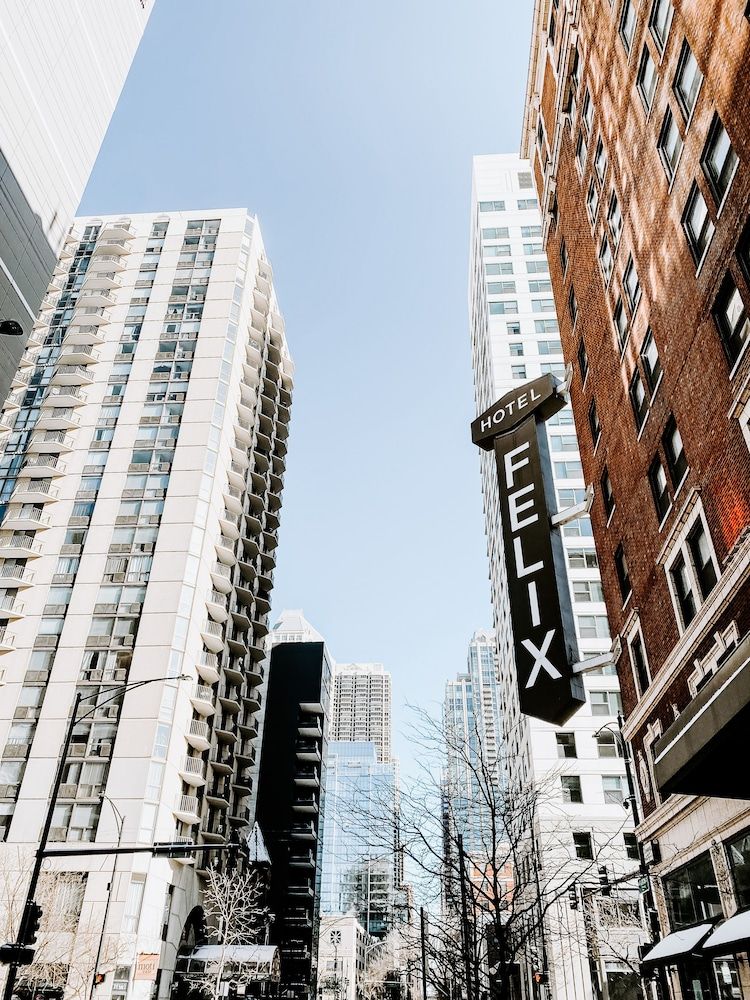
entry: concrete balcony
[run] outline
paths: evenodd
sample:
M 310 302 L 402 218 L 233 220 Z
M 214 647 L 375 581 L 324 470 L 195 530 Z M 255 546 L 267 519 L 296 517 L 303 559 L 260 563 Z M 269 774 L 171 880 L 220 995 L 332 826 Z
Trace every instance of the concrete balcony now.
M 82 326 L 102 326 L 110 322 L 109 310 L 105 307 L 83 306 L 77 306 L 75 310 L 71 321 L 71 325 Z
M 50 480 L 34 478 L 20 479 L 11 496 L 11 503 L 41 503 L 56 502 L 59 497 L 59 489 L 53 485 Z
M 243 506 L 244 486 L 245 484 L 243 479 L 242 487 L 228 486 L 224 492 L 224 497 L 227 510 L 239 515 L 242 515 Z
M 32 536 L 20 534 L 15 534 L 9 538 L 4 538 L 0 539 L 0 558 L 39 558 L 42 554 L 42 548 L 40 544 L 36 544 Z
M 237 561 L 237 557 L 235 553 L 235 539 L 230 538 L 222 535 L 217 540 L 215 544 L 216 554 L 221 562 L 229 566 L 235 565 Z
M 223 535 L 228 538 L 235 540 L 240 537 L 241 514 L 237 513 L 226 511 L 220 516 L 220 523 Z
M 24 508 L 23 506 L 11 505 L 7 511 L 0 527 L 4 530 L 24 531 L 45 529 L 50 526 L 50 517 L 43 514 L 42 510 L 35 507 Z
M 106 222 L 102 226 L 99 235 L 99 240 L 103 240 L 108 241 L 114 239 L 120 241 L 128 241 L 134 239 L 136 235 L 130 219 L 123 218 L 119 220 Z
M 24 613 L 24 604 L 16 598 L 10 596 L 0 597 L 0 620 L 6 621 L 23 617 Z
M 205 620 L 201 628 L 201 635 L 204 643 L 210 651 L 217 653 L 223 650 L 224 644 L 223 628 L 221 624 L 210 620 Z
M 178 771 L 183 780 L 186 783 L 194 787 L 200 787 L 204 785 L 206 781 L 205 774 L 205 762 L 200 758 L 185 756 L 178 767 Z
M 18 472 L 19 479 L 24 478 L 41 478 L 60 477 L 65 475 L 66 471 L 66 466 L 55 455 L 39 455 L 28 457 L 25 464 Z
M 15 636 L 8 633 L 6 626 L 0 626 L 0 653 L 12 652 L 15 648 Z
M 116 299 L 109 291 L 103 288 L 93 288 L 89 287 L 81 290 L 78 296 L 76 304 L 76 308 L 85 307 L 110 307 L 116 304 Z
M 214 694 L 211 688 L 203 685 L 196 685 L 190 697 L 191 702 L 197 713 L 205 717 L 209 717 L 215 713 L 215 709 Z
M 200 808 L 197 796 L 185 795 L 179 795 L 172 812 L 179 821 L 190 825 L 197 824 L 200 820 L 199 810 Z
M 78 364 L 74 365 L 65 365 L 63 364 L 56 369 L 50 381 L 50 385 L 59 387 L 64 386 L 77 387 L 89 385 L 94 381 L 94 375 L 87 366 Z
M 101 255 L 106 257 L 121 256 L 128 253 L 130 249 L 129 240 L 133 237 L 129 237 L 120 239 L 99 239 L 94 249 L 92 256 L 92 262 L 95 257 Z
M 211 570 L 211 576 L 215 588 L 222 593 L 229 593 L 232 588 L 232 584 L 231 579 L 232 575 L 232 571 L 231 567 L 218 561 Z
M 71 385 L 60 385 L 56 386 L 52 386 L 42 401 L 42 407 L 67 408 L 84 405 L 87 401 L 87 395 L 81 389 Z
M 204 652 L 199 658 L 196 665 L 199 675 L 208 685 L 216 683 L 220 677 L 219 662 L 216 654 L 209 652 Z
M 208 611 L 214 621 L 223 623 L 228 619 L 229 613 L 227 607 L 227 595 L 212 588 L 206 593 L 206 603 Z
M 33 585 L 34 573 L 16 565 L 2 565 L 0 568 L 0 586 L 10 589 L 16 588 L 19 589 L 31 587 Z
M 206 722 L 193 719 L 190 723 L 189 728 L 185 735 L 186 740 L 193 749 L 203 752 L 209 748 L 211 743 L 209 726 Z
M 35 434 L 29 443 L 27 451 L 31 454 L 59 454 L 72 451 L 74 444 L 74 439 L 63 431 L 47 431 L 42 434 Z
M 117 273 L 123 270 L 126 266 L 126 262 L 119 253 L 106 253 L 103 247 L 97 247 L 97 252 L 95 251 L 91 258 L 88 270 L 86 275 L 91 275 L 97 273 Z
M 122 282 L 113 266 L 113 271 L 109 271 L 97 269 L 94 272 L 89 269 L 86 273 L 82 287 L 82 291 L 97 290 L 109 291 L 121 287 Z M 117 258 L 118 263 L 121 258 Z
M 64 365 L 71 365 L 84 366 L 97 363 L 101 357 L 99 353 L 91 344 L 72 344 L 62 348 L 60 356 L 60 362 Z
M 42 409 L 36 424 L 36 430 L 71 430 L 80 426 L 80 419 L 76 414 L 72 407 L 56 407 Z

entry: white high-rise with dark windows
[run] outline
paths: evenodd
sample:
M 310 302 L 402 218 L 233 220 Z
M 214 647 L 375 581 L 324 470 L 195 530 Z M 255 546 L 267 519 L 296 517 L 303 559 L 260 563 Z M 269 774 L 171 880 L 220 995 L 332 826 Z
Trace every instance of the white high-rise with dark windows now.
M 258 725 L 263 713 L 265 651 L 287 445 L 293 368 L 257 219 L 240 209 L 78 219 L 65 243 L 26 357 L 2 413 L 4 447 L 0 461 L 0 674 L 0 872 L 21 871 L 37 843 L 74 698 L 82 697 L 56 805 L 50 839 L 62 845 L 149 845 L 156 841 L 222 845 L 253 820 Z M 125 854 L 116 859 L 78 858 L 51 861 L 43 875 L 47 896 L 63 884 L 64 932 L 48 907 L 37 954 L 39 984 L 54 980 L 74 996 L 78 978 L 90 982 L 111 881 L 102 955 L 96 971 L 107 973 L 95 996 L 167 997 L 178 948 L 200 924 L 202 853 L 178 859 Z M 134 971 L 142 955 L 159 955 L 157 989 Z M 135 691 L 122 688 L 144 680 L 153 682 Z
M 377 749 L 379 762 L 391 761 L 391 676 L 381 663 L 359 663 L 337 664 L 334 669 L 334 689 L 330 738 L 336 741 L 373 742 Z
M 637 859 L 632 823 L 624 806 L 628 793 L 616 729 L 621 702 L 614 664 L 585 675 L 586 704 L 561 728 L 520 714 L 513 649 L 495 455 L 482 451 L 480 457 L 505 747 L 519 780 L 539 783 L 549 791 L 550 801 L 540 810 L 538 845 L 554 838 L 559 848 L 581 864 L 583 886 L 596 882 L 596 872 L 591 874 L 591 859 L 607 865 L 610 876 L 634 869 Z M 504 394 L 547 372 L 562 379 L 565 373 L 557 319 L 543 243 L 540 214 L 528 163 L 511 154 L 475 156 L 473 174 L 469 303 L 476 413 L 481 413 Z M 562 531 L 581 659 L 609 651 L 611 644 L 594 543 L 588 516 L 566 523 Z M 582 910 L 569 910 L 567 898 L 554 904 L 548 913 L 546 947 L 553 1000 L 576 1000 L 592 993 L 589 963 L 578 956 L 588 954 Z M 585 488 L 572 412 L 568 406 L 547 422 L 558 510 L 584 500 Z M 630 972 L 617 948 L 603 948 L 595 963 L 605 996 L 609 983 Z M 638 941 L 631 928 L 623 930 L 629 956 Z M 571 934 L 576 946 L 564 949 L 559 943 Z

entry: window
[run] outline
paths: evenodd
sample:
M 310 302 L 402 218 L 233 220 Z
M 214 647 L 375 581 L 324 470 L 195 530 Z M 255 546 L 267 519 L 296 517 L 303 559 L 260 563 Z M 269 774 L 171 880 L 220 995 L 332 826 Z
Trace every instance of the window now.
M 615 568 L 623 602 L 624 603 L 631 594 L 632 589 L 627 562 L 622 544 L 620 544 L 615 552 L 614 557 Z
M 617 804 L 621 805 L 625 800 L 626 796 L 624 778 L 617 775 L 602 775 L 602 782 L 603 792 L 605 804 Z
M 537 347 L 539 355 L 546 356 L 561 354 L 562 350 L 561 342 L 558 340 L 546 340 L 537 342 Z
M 600 183 L 604 183 L 603 182 L 607 167 L 607 157 L 601 136 L 598 140 L 595 152 L 594 163 L 595 172 Z
M 518 311 L 518 304 L 516 300 L 509 300 L 501 302 L 489 302 L 489 311 L 490 315 L 495 315 L 516 314 Z
M 598 603 L 604 601 L 604 597 L 602 585 L 599 581 L 590 580 L 584 581 L 573 581 L 572 584 L 573 597 L 574 603 Z
M 694 181 L 682 218 L 682 223 L 691 252 L 697 265 L 701 263 L 714 233 L 714 225 L 709 215 L 705 199 Z
M 746 277 L 750 284 L 750 220 L 746 225 L 738 246 L 737 255 Z
M 682 47 L 674 83 L 674 91 L 686 119 L 690 118 L 695 107 L 703 76 L 686 39 Z
M 551 292 L 552 288 L 550 280 L 529 280 L 529 291 L 532 293 L 538 293 Z
M 605 465 L 600 481 L 602 495 L 602 499 L 605 511 L 608 519 L 615 507 L 615 500 L 610 477 L 608 470 Z
M 568 266 L 568 256 L 566 242 L 564 238 L 561 240 L 559 252 L 561 268 L 564 277 L 566 275 Z
M 599 564 L 595 549 L 567 549 L 567 554 L 568 564 L 570 569 L 597 569 Z
M 727 133 L 719 116 L 715 113 L 701 161 L 705 176 L 718 206 L 722 204 L 735 173 L 738 163 L 738 157 L 731 144 Z
M 519 189 L 528 189 L 532 188 L 533 184 L 532 177 L 531 173 L 527 172 L 523 172 L 518 174 Z
M 557 754 L 558 758 L 578 758 L 576 746 L 575 733 L 571 732 L 556 733 Z
M 511 280 L 509 281 L 495 281 L 487 283 L 487 291 L 489 295 L 516 293 L 516 282 Z
M 662 371 L 659 357 L 652 330 L 649 328 L 643 343 L 640 354 L 648 386 L 653 395 L 661 377 Z
M 667 477 L 663 465 L 658 454 L 653 460 L 649 468 L 648 477 L 653 500 L 659 522 L 663 521 L 671 506 L 671 501 L 668 489 Z
M 574 327 L 575 325 L 577 317 L 578 309 L 575 293 L 573 288 L 571 288 L 568 297 L 568 310 L 571 321 Z
M 644 46 L 639 66 L 637 81 L 637 85 L 640 96 L 646 111 L 650 111 L 657 83 L 657 76 L 655 64 L 647 45 Z
M 593 860 L 593 846 L 591 833 L 587 832 L 573 832 L 573 839 L 575 854 L 576 858 L 583 860 Z
M 569 460 L 564 462 L 554 462 L 554 471 L 557 478 L 566 479 L 581 479 L 583 474 L 581 462 Z
M 688 572 L 687 565 L 683 554 L 681 550 L 669 570 L 673 591 L 678 604 L 683 627 L 687 627 L 695 617 L 696 611 L 696 605 L 692 581 Z
M 619 347 L 622 352 L 625 347 L 628 337 L 628 326 L 627 317 L 622 300 L 619 296 L 614 309 L 613 318 Z
M 688 465 L 681 436 L 673 416 L 669 417 L 662 439 L 667 465 L 674 488 L 678 488 L 682 482 L 688 470 Z
M 714 563 L 711 549 L 702 518 L 698 517 L 687 537 L 687 541 L 698 582 L 701 597 L 705 600 L 713 589 L 717 581 L 717 573 Z
M 559 328 L 556 319 L 543 319 L 534 321 L 535 333 L 540 334 L 559 333 Z
M 533 210 L 538 208 L 538 202 L 536 198 L 531 198 L 527 199 L 519 199 L 517 204 L 519 210 Z
M 520 343 L 511 343 L 510 346 L 510 357 L 520 357 L 524 355 L 524 345 Z
M 581 110 L 581 123 L 588 137 L 590 134 L 593 121 L 593 105 L 589 89 L 587 88 L 584 94 Z
M 579 634 L 582 639 L 606 639 L 610 637 L 608 622 L 606 616 L 600 615 L 578 615 Z
M 511 248 L 509 244 L 502 244 L 498 245 L 483 246 L 483 257 L 507 257 L 511 256 Z
M 513 266 L 512 262 L 502 262 L 498 263 L 485 263 L 485 272 L 487 276 L 498 275 L 513 275 Z
M 658 149 L 667 177 L 671 181 L 674 176 L 683 146 L 683 141 L 671 110 L 668 106 L 658 140 Z
M 605 286 L 609 285 L 613 269 L 613 256 L 611 247 L 606 233 L 602 238 L 599 254 L 599 262 Z
M 750 831 L 746 831 L 729 841 L 726 845 L 727 856 L 734 883 L 736 898 L 741 909 L 750 906 Z
M 635 30 L 637 15 L 632 0 L 624 0 L 620 20 L 620 25 L 619 29 L 621 38 L 626 51 L 629 55 L 631 49 Z
M 541 243 L 523 243 L 523 249 L 524 255 L 529 256 L 540 254 L 544 253 L 543 247 Z
M 542 236 L 542 226 L 525 226 L 521 228 L 521 234 L 522 238 L 538 238 Z
M 592 226 L 594 223 L 595 225 L 599 202 L 599 191 L 595 181 L 592 179 L 589 186 L 587 196 L 587 210 Z
M 631 312 L 635 312 L 641 297 L 641 287 L 632 256 L 630 254 L 623 277 L 623 285 L 625 293 Z
M 526 269 L 527 273 L 549 274 L 548 264 L 546 260 L 542 260 L 538 261 L 526 261 Z
M 508 238 L 509 234 L 509 231 L 507 227 L 491 227 L 482 229 L 482 237 L 486 240 L 491 240 Z
M 632 377 L 629 388 L 629 396 L 637 430 L 640 430 L 644 423 L 648 413 L 649 408 L 647 395 L 638 369 L 636 368 Z
M 513 379 L 521 380 L 527 378 L 526 371 L 526 366 L 522 364 L 520 365 L 511 365 L 511 374 Z
M 577 452 L 578 448 L 578 443 L 575 435 L 570 435 L 552 434 L 550 437 L 550 447 L 553 452 Z
M 554 311 L 554 300 L 550 298 L 543 299 L 532 299 L 532 312 L 543 312 Z
M 617 758 L 622 757 L 622 750 L 620 741 L 613 731 L 603 730 L 596 735 L 597 751 L 599 758 Z
M 580 777 L 576 775 L 562 775 L 561 779 L 562 793 L 563 801 L 570 804 L 579 804 L 583 803 L 581 784 Z
M 506 325 L 507 334 L 511 336 L 516 335 L 520 335 L 521 332 L 520 327 L 520 323 L 516 322 L 508 322 Z
M 588 412 L 588 422 L 594 446 L 597 444 L 601 435 L 601 425 L 599 420 L 595 401 L 591 402 Z
M 608 225 L 615 248 L 619 245 L 620 238 L 623 226 L 623 221 L 618 199 L 616 193 L 613 192 L 610 199 L 607 216 Z
M 663 52 L 671 23 L 673 11 L 671 0 L 653 0 L 653 3 L 649 20 L 649 26 L 655 42 L 660 53 Z
M 479 201 L 479 208 L 480 212 L 484 212 L 505 211 L 505 205 L 504 201 Z
M 638 861 L 640 857 L 637 839 L 635 833 L 625 832 L 623 836 L 626 857 L 630 860 Z
M 587 152 L 584 134 L 583 132 L 579 132 L 576 144 L 576 153 L 575 153 L 577 165 L 580 173 L 583 173 L 585 168 L 586 152 Z
M 581 381 L 585 382 L 588 371 L 588 359 L 585 345 L 583 339 L 581 339 L 578 346 L 577 355 L 579 369 Z
M 597 717 L 606 716 L 617 716 L 622 710 L 621 698 L 619 692 L 613 691 L 590 691 L 590 700 L 592 708 L 592 714 Z
M 676 871 L 662 876 L 662 884 L 669 914 L 672 931 L 704 921 L 709 921 L 722 916 L 721 896 L 709 853 L 706 852 Z
M 713 314 L 730 367 L 734 367 L 736 363 L 744 351 L 750 336 L 750 320 L 741 295 L 731 274 L 727 274 L 720 291 L 713 309 Z
M 634 675 L 639 696 L 643 695 L 649 686 L 651 681 L 645 654 L 642 638 L 640 632 L 637 632 L 629 643 L 629 652 Z

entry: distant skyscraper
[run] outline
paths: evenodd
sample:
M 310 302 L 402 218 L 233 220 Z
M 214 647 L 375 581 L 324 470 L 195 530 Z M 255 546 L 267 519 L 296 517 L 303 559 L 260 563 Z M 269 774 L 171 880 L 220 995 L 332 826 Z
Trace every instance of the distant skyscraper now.
M 393 927 L 396 871 L 393 846 L 383 839 L 389 835 L 390 820 L 396 805 L 396 770 L 394 762 L 380 762 L 373 742 L 333 742 L 329 743 L 323 849 L 321 913 L 342 915 L 352 909 L 368 932 L 380 937 Z
M 469 644 L 467 672 L 446 683 L 443 722 L 453 745 L 464 749 L 460 752 L 448 752 L 445 787 L 446 803 L 458 833 L 462 834 L 467 853 L 480 853 L 489 828 L 489 819 L 474 772 L 480 765 L 480 752 L 485 763 L 498 768 L 498 781 L 501 780 L 499 759 L 503 742 L 500 691 L 497 678 L 497 659 L 495 633 L 491 630 L 477 630 Z
M 495 630 L 497 634 L 499 695 L 503 708 L 504 745 L 515 780 L 551 788 L 539 810 L 537 843 L 567 850 L 583 871 L 595 856 L 617 873 L 632 869 L 632 859 L 637 857 L 631 820 L 623 815 L 623 804 L 628 795 L 622 759 L 615 733 L 621 699 L 614 665 L 584 675 L 587 703 L 561 728 L 521 715 L 512 639 L 495 453 L 481 452 L 481 468 Z M 514 155 L 487 155 L 474 157 L 469 305 L 477 414 L 483 412 L 504 394 L 547 372 L 562 379 L 565 373 L 557 317 L 542 240 L 541 220 L 529 164 Z M 579 517 L 561 527 L 581 658 L 609 652 L 611 641 L 589 517 Z M 576 1000 L 593 992 L 589 964 L 578 960 L 578 952 L 586 954 L 586 931 L 580 910 L 569 913 L 552 907 L 545 918 L 554 1000 Z M 546 423 L 558 509 L 574 506 L 585 498 L 585 486 L 572 414 L 567 406 Z M 559 947 L 566 934 L 580 943 L 571 948 Z M 597 959 L 602 980 L 606 980 L 603 950 Z M 638 940 L 636 935 L 625 950 L 633 956 Z M 547 862 L 543 852 L 537 863 L 543 868 Z
M 0 95 L 0 321 L 17 321 L 25 334 L 19 337 L 0 336 L 0 403 L 4 400 L 47 287 L 69 225 L 79 203 L 151 11 L 154 0 L 102 0 L 85 3 L 60 3 L 56 0 L 4 0 L 0 28 L 0 63 L 3 73 Z
M 0 869 L 17 862 L 18 850 L 35 847 L 74 699 L 82 697 L 55 807 L 51 836 L 54 841 L 114 846 L 120 833 L 126 844 L 162 841 L 219 845 L 252 820 L 258 727 L 265 699 L 264 657 L 291 401 L 292 365 L 258 223 L 244 209 L 78 220 L 65 246 L 23 368 L 1 414 L 6 443 L 0 459 L 0 668 L 5 682 L 0 699 L 0 841 Z M 139 953 L 159 954 L 160 996 L 166 996 L 179 943 L 201 907 L 203 855 L 170 861 L 137 854 L 117 858 L 117 899 L 108 909 L 104 951 L 118 942 L 114 992 L 136 998 L 150 997 L 152 984 L 134 978 Z M 81 881 L 75 904 L 91 932 L 100 933 L 112 872 L 98 857 L 55 863 Z M 134 692 L 121 687 L 144 681 L 150 685 Z
M 339 741 L 371 741 L 376 745 L 379 760 L 387 762 L 391 760 L 391 675 L 379 663 L 362 663 L 340 664 L 336 663 L 334 673 L 334 693 L 331 728 L 331 739 Z

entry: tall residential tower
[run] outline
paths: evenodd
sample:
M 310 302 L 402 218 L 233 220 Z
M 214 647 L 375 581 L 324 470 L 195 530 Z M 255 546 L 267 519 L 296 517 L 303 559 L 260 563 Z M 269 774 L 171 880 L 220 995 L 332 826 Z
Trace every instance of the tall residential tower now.
M 6 441 L 0 464 L 0 596 L 2 697 L 0 707 L 0 845 L 6 869 L 36 844 L 74 698 L 82 698 L 55 807 L 51 838 L 71 847 L 85 840 L 101 846 L 169 841 L 220 845 L 251 822 L 258 726 L 263 707 L 265 650 L 291 401 L 292 366 L 257 220 L 241 209 L 78 220 L 67 238 L 24 362 L 1 416 Z M 177 949 L 200 923 L 202 854 L 174 861 L 140 854 L 119 857 L 103 939 L 116 992 L 150 997 L 152 984 L 134 976 L 139 954 L 159 954 L 159 996 L 167 996 Z M 101 933 L 111 869 L 98 857 L 53 861 L 44 878 L 71 871 L 79 886 L 72 929 L 58 961 L 80 974 L 81 935 Z
M 362 663 L 340 664 L 336 663 L 334 674 L 334 692 L 331 727 L 331 739 L 339 741 L 371 741 L 376 745 L 379 760 L 384 763 L 391 760 L 391 676 L 380 663 Z

